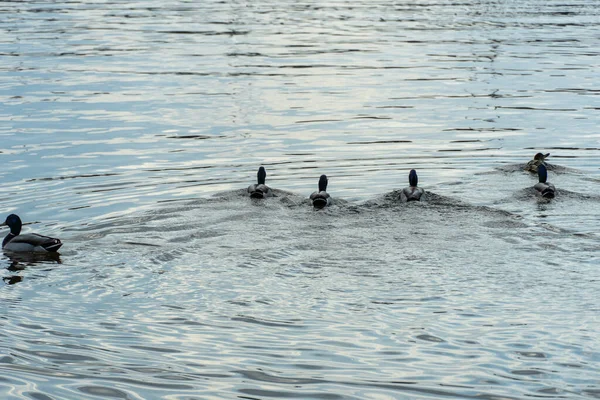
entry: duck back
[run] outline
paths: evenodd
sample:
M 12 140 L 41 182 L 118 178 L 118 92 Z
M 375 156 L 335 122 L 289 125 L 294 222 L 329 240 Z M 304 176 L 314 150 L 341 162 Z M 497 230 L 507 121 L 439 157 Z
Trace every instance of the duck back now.
M 410 186 L 408 187 L 407 187 L 402 190 L 402 194 L 401 196 L 403 201 L 407 202 L 414 201 L 420 201 L 422 196 L 424 192 L 424 190 L 418 187 Z
M 540 182 L 533 186 L 537 190 L 538 194 L 545 198 L 554 198 L 556 194 L 556 189 L 554 185 L 548 182 L 544 183 Z
M 272 196 L 272 191 L 269 187 L 264 184 L 253 184 L 248 187 L 248 191 L 250 195 L 251 198 L 257 199 L 261 199 Z

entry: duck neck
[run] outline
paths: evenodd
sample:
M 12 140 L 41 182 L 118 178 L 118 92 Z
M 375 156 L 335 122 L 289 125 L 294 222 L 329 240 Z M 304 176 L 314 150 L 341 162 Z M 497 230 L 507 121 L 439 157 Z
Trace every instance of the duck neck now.
M 260 168 L 257 174 L 257 181 L 259 185 L 264 185 L 266 180 L 266 171 L 262 168 Z
M 327 187 L 328 181 L 326 177 L 322 176 L 319 181 L 318 187 L 320 192 L 326 191 Z
M 20 233 L 22 228 L 22 224 L 21 221 L 16 221 L 18 222 L 10 226 L 11 234 L 14 236 L 18 236 Z
M 415 170 L 411 170 L 409 174 L 409 185 L 412 187 L 417 187 L 418 185 L 418 178 L 417 174 Z
M 2 243 L 2 247 L 6 247 L 4 246 L 9 242 L 15 237 L 18 236 L 11 232 L 5 237 Z

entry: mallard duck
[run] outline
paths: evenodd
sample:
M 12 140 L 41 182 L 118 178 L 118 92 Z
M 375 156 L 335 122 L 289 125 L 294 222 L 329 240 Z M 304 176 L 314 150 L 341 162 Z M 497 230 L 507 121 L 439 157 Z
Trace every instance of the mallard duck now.
M 310 199 L 312 203 L 315 208 L 320 209 L 330 205 L 332 201 L 330 195 L 326 191 L 328 183 L 328 179 L 326 175 L 321 175 L 319 180 L 318 187 L 318 192 L 314 192 L 310 195 Z
M 249 186 L 247 190 L 251 198 L 260 199 L 274 196 L 272 189 L 265 185 L 266 173 L 265 168 L 261 166 L 258 171 L 257 176 L 257 184 L 253 184 Z
M 402 190 L 401 197 L 402 201 L 408 202 L 411 201 L 420 201 L 421 196 L 423 195 L 424 191 L 423 189 L 418 187 L 418 178 L 416 170 L 412 169 L 409 174 L 409 187 L 407 187 Z
M 533 186 L 541 196 L 545 198 L 554 198 L 556 190 L 554 185 L 547 181 L 547 170 L 544 164 L 539 164 L 537 172 L 538 172 L 539 182 Z
M 538 169 L 539 166 L 545 164 L 545 159 L 550 156 L 550 153 L 542 154 L 544 153 L 538 153 L 534 156 L 533 160 L 530 160 L 526 165 L 524 169 L 527 171 L 534 173 L 537 173 Z
M 2 248 L 5 250 L 16 252 L 55 252 L 62 246 L 62 242 L 58 239 L 40 235 L 33 233 L 25 234 L 21 235 L 22 222 L 18 215 L 10 214 L 1 226 L 8 226 L 10 229 L 10 233 L 3 239 Z

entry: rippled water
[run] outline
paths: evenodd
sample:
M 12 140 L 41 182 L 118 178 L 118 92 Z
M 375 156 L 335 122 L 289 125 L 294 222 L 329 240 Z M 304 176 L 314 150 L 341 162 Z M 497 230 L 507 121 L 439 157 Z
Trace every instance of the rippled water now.
M 441 399 L 600 398 L 599 246 L 600 168 L 599 98 L 600 14 L 596 0 L 530 1 L 301 2 L 59 1 L 0 1 L 0 171 L 2 215 L 17 213 L 29 224 L 25 229 L 59 237 L 65 242 L 59 257 L 4 254 L 0 259 L 5 286 L 0 287 L 0 397 L 8 399 L 208 399 L 212 398 Z M 550 179 L 560 191 L 553 201 L 538 200 L 530 189 L 537 180 L 521 168 L 538 151 L 550 152 Z M 254 180 L 259 165 L 267 167 L 267 183 L 286 192 L 264 202 L 252 202 L 240 193 Z M 426 197 L 422 203 L 400 204 L 394 191 L 406 185 L 409 169 L 416 168 Z M 305 201 L 325 172 L 335 206 L 315 213 Z

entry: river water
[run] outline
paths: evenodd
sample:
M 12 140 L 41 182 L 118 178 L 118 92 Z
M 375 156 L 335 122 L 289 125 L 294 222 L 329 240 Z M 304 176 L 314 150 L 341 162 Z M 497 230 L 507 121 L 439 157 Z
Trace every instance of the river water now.
M 600 234 L 600 117 L 600 9 L 596 0 L 334 1 L 85 1 L 49 1 L 0 1 L 0 193 L 2 216 L 17 212 L 27 224 L 23 230 L 59 237 L 65 242 L 59 257 L 2 254 L 0 264 L 4 285 L 0 287 L 0 397 L 4 399 L 415 399 L 600 399 Z M 537 199 L 531 188 L 538 179 L 521 169 L 537 151 L 551 152 L 549 178 L 559 190 L 552 201 Z M 267 169 L 267 182 L 280 196 L 253 202 L 243 194 L 261 164 Z M 426 193 L 421 203 L 402 204 L 396 196 L 414 167 Z M 326 173 L 334 206 L 315 212 L 305 200 Z

